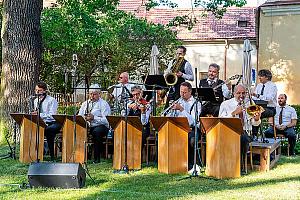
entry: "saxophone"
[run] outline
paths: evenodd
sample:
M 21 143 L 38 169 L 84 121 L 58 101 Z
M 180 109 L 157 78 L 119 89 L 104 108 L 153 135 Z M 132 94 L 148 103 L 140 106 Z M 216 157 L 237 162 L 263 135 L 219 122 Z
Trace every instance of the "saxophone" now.
M 177 75 L 176 74 L 179 70 L 179 69 L 181 66 L 184 60 L 184 56 L 179 56 L 174 63 L 168 72 L 164 75 L 165 81 L 168 86 L 173 86 L 177 83 L 178 79 Z

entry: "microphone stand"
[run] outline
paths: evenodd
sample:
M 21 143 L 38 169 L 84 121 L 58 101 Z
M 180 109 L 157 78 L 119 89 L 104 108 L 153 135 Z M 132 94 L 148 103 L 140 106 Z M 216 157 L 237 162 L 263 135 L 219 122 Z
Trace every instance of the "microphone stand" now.
M 123 99 L 123 107 L 125 110 L 125 120 L 124 141 L 124 149 L 125 147 L 124 154 L 124 163 L 120 171 L 118 172 L 121 173 L 128 174 L 129 172 L 129 168 L 127 162 L 127 141 L 128 117 L 128 110 L 127 106 L 128 102 L 128 93 L 127 95 L 128 90 L 125 85 L 122 84 L 122 89 L 121 98 Z M 123 95 L 125 95 L 125 97 L 122 96 Z
M 74 68 L 74 70 L 72 70 L 72 83 L 74 90 L 74 100 L 75 106 L 74 104 L 73 121 L 73 138 L 74 136 L 73 145 L 73 151 L 71 155 L 71 158 L 68 159 L 70 160 L 73 156 L 73 163 L 74 161 L 74 156 L 76 149 L 76 142 L 77 144 L 76 137 L 76 124 L 77 126 L 76 117 L 77 110 L 76 105 L 77 100 L 76 93 L 76 75 L 78 63 L 77 56 L 78 55 L 74 54 L 72 64 Z
M 195 79 L 196 85 L 195 100 L 194 105 L 195 109 L 194 124 L 195 124 L 194 129 L 194 158 L 193 171 L 191 175 L 193 177 L 199 176 L 198 175 L 198 173 L 196 169 L 197 163 L 196 165 L 197 159 L 197 155 L 198 137 L 198 132 L 197 123 L 199 120 L 199 128 L 201 132 L 201 126 L 200 119 L 198 120 L 199 113 L 198 112 L 198 102 L 200 101 L 201 104 L 201 100 L 202 99 L 198 98 L 198 94 L 197 77 L 197 68 L 195 68 Z M 201 162 L 201 159 L 200 160 Z
M 40 96 L 38 94 L 37 99 L 37 119 L 36 128 L 37 126 L 36 135 L 36 157 L 37 155 L 36 159 L 36 162 L 39 163 L 39 145 L 40 129 L 40 102 L 41 104 L 40 100 Z

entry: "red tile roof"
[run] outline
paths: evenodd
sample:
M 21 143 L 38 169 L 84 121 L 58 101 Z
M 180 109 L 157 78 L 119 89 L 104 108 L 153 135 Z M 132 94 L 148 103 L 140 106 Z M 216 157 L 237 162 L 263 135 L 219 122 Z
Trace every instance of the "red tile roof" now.
M 253 39 L 255 38 L 255 8 L 251 7 L 244 7 L 242 8 L 229 8 L 224 15 L 222 19 L 218 20 L 213 15 L 209 14 L 208 17 L 200 17 L 203 10 L 199 9 L 194 9 L 194 15 L 197 19 L 197 23 L 191 31 L 184 27 L 180 27 L 174 28 L 178 33 L 178 38 L 186 41 L 193 40 L 203 40 L 226 39 L 242 39 L 246 38 Z M 138 17 L 146 18 L 149 21 L 166 25 L 170 20 L 179 15 L 179 16 L 191 14 L 191 9 L 184 9 L 154 8 L 149 11 L 145 11 L 145 7 L 143 5 L 145 0 L 120 0 L 119 9 L 125 11 L 134 13 Z M 247 27 L 238 27 L 237 23 L 239 20 L 243 21 L 247 21 Z
M 300 4 L 300 0 L 268 0 L 268 1 L 261 5 L 260 7 L 274 6 L 287 5 L 298 5 Z

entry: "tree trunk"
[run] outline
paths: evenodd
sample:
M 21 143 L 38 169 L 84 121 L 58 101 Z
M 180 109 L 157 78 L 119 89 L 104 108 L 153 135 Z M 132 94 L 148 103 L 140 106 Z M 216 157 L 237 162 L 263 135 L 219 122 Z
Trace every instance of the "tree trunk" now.
M 42 46 L 42 42 L 40 20 L 41 13 L 43 4 L 43 0 L 3 0 L 3 6 L 2 37 L 2 65 L 1 88 L 1 100 L 0 104 L 1 114 L 1 124 L 6 126 L 12 124 L 12 120 L 9 115 L 12 112 L 28 112 L 28 96 L 34 92 L 34 86 L 37 81 L 39 76 L 39 68 L 41 64 Z

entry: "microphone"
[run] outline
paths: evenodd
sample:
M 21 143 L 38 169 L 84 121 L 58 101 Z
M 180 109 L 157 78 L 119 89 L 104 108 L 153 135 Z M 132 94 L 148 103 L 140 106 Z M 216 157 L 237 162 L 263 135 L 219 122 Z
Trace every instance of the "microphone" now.
M 73 54 L 72 57 L 72 64 L 75 68 L 78 64 L 78 61 L 77 54 Z

